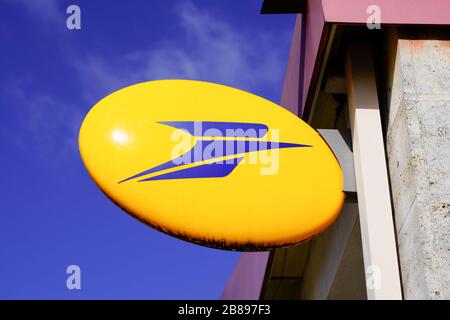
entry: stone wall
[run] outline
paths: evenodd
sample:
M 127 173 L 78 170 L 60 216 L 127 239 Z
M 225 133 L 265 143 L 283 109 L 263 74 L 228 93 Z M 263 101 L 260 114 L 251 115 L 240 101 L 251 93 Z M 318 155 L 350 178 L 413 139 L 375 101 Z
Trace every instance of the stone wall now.
M 403 290 L 405 299 L 450 299 L 450 41 L 416 40 L 399 40 L 398 45 L 389 111 L 389 119 L 387 131 L 387 150 L 398 240 Z

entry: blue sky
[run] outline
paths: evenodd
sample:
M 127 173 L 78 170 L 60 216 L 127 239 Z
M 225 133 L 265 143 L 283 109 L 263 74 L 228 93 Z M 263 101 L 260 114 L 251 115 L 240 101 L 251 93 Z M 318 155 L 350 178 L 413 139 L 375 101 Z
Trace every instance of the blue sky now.
M 198 79 L 226 84 L 252 92 L 274 101 L 279 101 L 295 16 L 291 15 L 259 15 L 261 0 L 185 0 L 175 1 L 153 0 L 113 1 L 0 0 L 0 120 L 0 163 L 3 170 L 0 182 L 0 299 L 214 299 L 218 298 L 240 254 L 201 247 L 161 234 L 133 219 L 116 207 L 97 189 L 84 168 L 78 152 L 77 142 L 78 130 L 85 114 L 102 97 L 125 86 L 138 82 L 168 78 Z M 81 30 L 67 30 L 66 25 L 66 7 L 75 3 L 81 7 Z M 66 267 L 72 263 L 81 267 L 81 290 L 67 290 L 66 285 Z

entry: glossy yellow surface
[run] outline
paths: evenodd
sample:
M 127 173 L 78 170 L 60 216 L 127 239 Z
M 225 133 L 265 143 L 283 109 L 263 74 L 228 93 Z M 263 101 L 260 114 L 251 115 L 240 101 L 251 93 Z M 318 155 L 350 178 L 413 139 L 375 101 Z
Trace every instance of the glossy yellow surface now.
M 81 127 L 79 135 L 79 148 L 84 163 L 90 175 L 101 190 L 120 207 L 143 222 L 164 232 L 186 240 L 213 247 L 242 250 L 259 250 L 298 243 L 321 232 L 335 220 L 343 206 L 344 195 L 342 191 L 343 177 L 338 163 L 332 152 L 317 132 L 292 113 L 265 99 L 240 90 L 212 83 L 186 80 L 162 80 L 137 84 L 120 90 L 102 99 L 88 113 Z M 312 147 L 276 149 L 273 154 L 267 153 L 268 157 L 255 160 L 255 155 L 263 151 L 246 153 L 242 162 L 226 177 L 217 177 L 143 181 L 133 179 L 120 183 L 124 179 L 173 159 L 173 151 L 182 138 L 194 145 L 195 139 L 187 132 L 159 123 L 166 121 L 216 121 L 266 124 L 269 129 L 265 140 L 310 145 Z M 143 178 L 157 176 L 159 172 L 147 175 Z M 188 164 L 184 167 L 192 167 L 196 164 Z M 161 172 L 173 172 L 173 168 Z

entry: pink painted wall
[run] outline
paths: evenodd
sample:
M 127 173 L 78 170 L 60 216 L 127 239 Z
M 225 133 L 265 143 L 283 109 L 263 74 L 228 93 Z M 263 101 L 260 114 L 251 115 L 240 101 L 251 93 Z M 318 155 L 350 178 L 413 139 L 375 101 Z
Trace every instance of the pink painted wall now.
M 235 269 L 222 294 L 221 299 L 226 300 L 231 300 L 235 299 L 240 300 L 257 300 L 259 299 L 269 255 L 269 252 L 250 252 L 246 253 L 242 253 L 239 259 Z
M 301 48 L 301 40 L 302 16 L 298 14 L 296 21 L 292 38 L 290 52 L 284 80 L 280 105 L 293 113 L 297 115 L 299 110 L 299 98 L 300 100 L 299 88 L 301 84 L 300 77 L 300 70 Z
M 371 5 L 376 5 L 380 7 L 381 15 L 381 23 L 388 24 L 427 24 L 434 25 L 439 24 L 446 25 L 450 24 L 450 0 L 355 0 L 325 0 L 317 1 L 313 0 L 312 2 L 322 3 L 324 13 L 325 21 L 337 23 L 366 23 L 368 17 L 367 8 Z M 311 1 L 308 1 L 308 5 L 311 5 Z
M 305 48 L 304 50 L 305 54 L 303 82 L 303 96 L 302 103 L 300 107 L 301 110 L 300 115 L 302 114 L 304 105 L 306 100 L 306 94 L 308 91 L 312 76 L 316 59 L 325 22 L 322 5 L 322 2 L 317 0 L 308 0 L 306 17 L 305 44 Z

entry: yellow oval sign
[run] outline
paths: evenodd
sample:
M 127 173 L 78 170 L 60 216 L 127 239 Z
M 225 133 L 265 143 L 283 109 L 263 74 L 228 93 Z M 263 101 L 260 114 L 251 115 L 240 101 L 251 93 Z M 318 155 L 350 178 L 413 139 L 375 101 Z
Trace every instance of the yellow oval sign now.
M 91 109 L 84 120 L 79 133 L 79 148 L 85 166 L 100 189 L 115 203 L 136 218 L 154 228 L 182 239 L 212 247 L 237 250 L 261 250 L 298 243 L 319 233 L 335 220 L 341 209 L 344 200 L 342 171 L 332 152 L 318 133 L 296 116 L 270 101 L 246 92 L 225 86 L 206 82 L 186 80 L 162 80 L 137 84 L 120 90 L 104 98 Z

